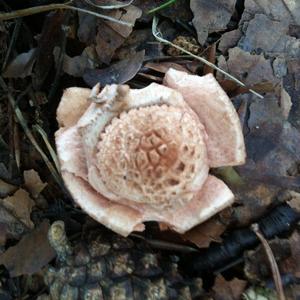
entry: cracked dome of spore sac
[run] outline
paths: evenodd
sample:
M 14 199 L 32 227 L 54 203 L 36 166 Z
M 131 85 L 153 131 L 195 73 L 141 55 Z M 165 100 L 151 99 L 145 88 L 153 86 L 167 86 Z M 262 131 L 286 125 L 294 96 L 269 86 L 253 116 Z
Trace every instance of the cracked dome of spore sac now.
M 204 128 L 193 111 L 181 107 L 162 105 L 163 106 L 155 105 L 136 109 L 121 113 L 119 117 L 112 120 L 111 124 L 106 126 L 105 131 L 101 133 L 97 147 L 96 161 L 102 183 L 103 189 L 98 191 L 104 194 L 108 192 L 114 194 L 118 200 L 125 200 L 132 203 L 147 204 L 157 207 L 180 206 L 191 200 L 195 192 L 202 186 L 208 175 L 208 168 Z

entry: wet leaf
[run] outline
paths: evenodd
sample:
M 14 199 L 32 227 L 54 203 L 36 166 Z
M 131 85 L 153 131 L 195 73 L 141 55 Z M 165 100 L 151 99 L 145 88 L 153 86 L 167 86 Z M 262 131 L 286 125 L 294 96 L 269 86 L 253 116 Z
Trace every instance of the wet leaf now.
M 25 180 L 24 186 L 27 190 L 31 194 L 33 198 L 37 198 L 38 196 L 41 192 L 47 185 L 47 183 L 42 182 L 42 181 L 39 175 L 35 170 L 31 169 L 32 170 L 28 170 L 24 171 L 23 176 L 24 174 L 24 182 Z
M 48 234 L 49 224 L 46 220 L 39 227 L 29 233 L 15 246 L 11 247 L 4 253 L 0 257 L 0 264 L 2 264 L 7 268 L 9 272 L 11 277 L 14 277 L 26 274 L 31 274 L 37 272 L 54 258 L 55 254 L 48 241 L 47 234 Z
M 33 228 L 34 226 L 30 218 L 31 211 L 34 205 L 35 205 L 34 201 L 30 198 L 29 193 L 23 189 L 19 189 L 11 196 L 9 196 L 3 199 L 0 199 L 0 203 L 12 214 L 19 220 L 29 228 Z
M 212 289 L 213 289 L 214 293 L 214 300 L 237 300 L 241 299 L 241 296 L 244 291 L 247 284 L 247 282 L 246 281 L 235 278 L 230 281 L 226 281 L 223 276 L 219 275 L 216 278 L 215 283 Z
M 27 52 L 19 54 L 12 62 L 8 65 L 3 74 L 3 77 L 10 78 L 24 78 L 31 75 L 32 73 L 32 69 L 35 62 L 35 55 L 36 49 L 34 48 Z
M 197 32 L 198 38 L 198 42 L 202 45 L 204 44 L 209 34 L 213 32 L 218 32 L 225 29 L 231 18 L 233 14 L 236 0 L 220 1 L 222 0 L 213 0 L 209 1 L 203 0 L 190 0 L 190 6 L 192 11 L 194 15 L 193 24 Z
M 140 51 L 134 56 L 129 59 L 125 59 L 113 64 L 106 68 L 102 69 L 95 69 L 87 70 L 84 74 L 83 78 L 88 85 L 92 87 L 98 83 L 102 86 L 115 83 L 122 84 L 133 78 L 141 68 L 144 58 L 144 51 Z

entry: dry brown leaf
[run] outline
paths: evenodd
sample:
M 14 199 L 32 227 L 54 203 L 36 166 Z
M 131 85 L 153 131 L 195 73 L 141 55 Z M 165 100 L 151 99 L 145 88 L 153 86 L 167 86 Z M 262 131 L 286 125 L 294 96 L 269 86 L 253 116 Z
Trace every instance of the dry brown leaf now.
M 108 64 L 109 63 L 117 48 L 118 48 L 124 43 L 125 39 L 129 36 L 132 31 L 132 27 L 127 26 L 118 24 L 114 22 L 106 21 L 101 20 L 98 24 L 98 29 L 95 41 L 96 43 L 96 51 L 101 62 Z M 113 10 L 108 13 L 109 16 L 119 20 L 128 22 L 134 24 L 136 20 L 141 16 L 142 12 L 140 9 L 132 5 L 131 5 L 119 10 Z
M 238 27 L 238 29 L 227 32 L 223 34 L 220 40 L 220 42 L 218 46 L 218 49 L 224 54 L 231 48 L 235 47 L 242 36 L 242 33 L 240 29 Z
M 33 198 L 37 198 L 38 196 L 41 192 L 47 185 L 47 183 L 42 182 L 42 181 L 39 175 L 35 170 L 31 169 L 32 170 L 25 170 L 23 174 L 25 183 L 24 184 L 24 185 L 27 190 L 31 194 Z
M 55 254 L 48 241 L 48 235 L 49 223 L 45 220 L 39 227 L 29 233 L 15 246 L 11 247 L 4 253 L 0 257 L 0 264 L 2 264 L 7 268 L 9 272 L 11 277 L 19 276 L 25 274 L 31 274 L 37 272 L 54 258 Z
M 214 300 L 240 300 L 243 293 L 247 285 L 247 282 L 243 280 L 240 280 L 236 278 L 230 281 L 226 281 L 222 275 L 218 275 L 216 278 L 215 283 L 212 289 L 214 292 Z
M 6 182 L 1 179 L 0 180 L 0 196 L 1 198 L 5 197 L 14 192 L 18 189 L 18 187 L 14 185 L 10 184 Z
M 8 78 L 24 78 L 31 75 L 32 74 L 32 70 L 35 60 L 35 53 L 36 49 L 34 48 L 27 52 L 19 54 L 12 62 L 8 65 L 3 74 L 3 77 Z
M 270 60 L 265 59 L 263 55 L 253 55 L 237 47 L 229 49 L 229 56 L 227 61 L 224 56 L 219 56 L 218 66 L 225 71 L 236 77 L 243 82 L 248 86 L 250 86 L 267 82 L 272 84 L 274 88 L 279 84 L 280 80 L 274 76 L 272 66 Z M 224 79 L 223 75 L 217 73 L 218 79 Z
M 29 193 L 23 189 L 20 188 L 20 189 L 16 191 L 13 195 L 0 200 L 1 205 L 2 205 L 11 213 L 24 224 L 29 228 L 33 228 L 34 226 L 30 218 L 31 211 L 35 203 L 30 197 Z
M 195 227 L 190 230 L 183 235 L 183 238 L 190 241 L 196 245 L 200 248 L 205 248 L 209 246 L 209 245 L 212 241 L 217 242 L 221 242 L 222 240 L 220 236 L 226 229 L 226 225 L 220 222 L 217 217 L 216 217 L 206 221 L 206 222 Z
M 213 32 L 217 32 L 225 29 L 231 18 L 233 14 L 235 6 L 236 0 L 227 0 L 229 1 L 215 0 L 208 1 L 204 0 L 190 0 L 190 6 L 192 11 L 194 15 L 193 24 L 197 32 L 198 38 L 198 42 L 202 45 L 204 44 L 209 34 Z

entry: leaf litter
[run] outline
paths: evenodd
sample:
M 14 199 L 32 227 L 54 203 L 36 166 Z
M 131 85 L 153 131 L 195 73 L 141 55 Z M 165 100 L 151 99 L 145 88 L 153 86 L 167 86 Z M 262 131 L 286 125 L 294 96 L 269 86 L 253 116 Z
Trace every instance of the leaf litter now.
M 43 142 L 35 132 L 30 136 L 45 154 L 53 144 L 52 136 L 55 126 L 54 111 L 63 89 L 73 85 L 91 86 L 95 84 L 126 83 L 135 87 L 142 87 L 154 80 L 159 82 L 169 67 L 196 73 L 203 74 L 203 63 L 215 64 L 233 77 L 226 77 L 217 68 L 204 68 L 204 73 L 213 72 L 223 87 L 230 95 L 240 115 L 247 145 L 248 158 L 247 165 L 229 170 L 213 170 L 213 173 L 225 180 L 235 192 L 236 198 L 234 206 L 182 236 L 165 233 L 155 237 L 176 246 L 168 249 L 209 249 L 213 245 L 221 245 L 235 227 L 248 225 L 266 215 L 272 207 L 285 202 L 299 212 L 300 163 L 299 150 L 300 143 L 299 126 L 300 107 L 299 103 L 300 79 L 299 27 L 300 6 L 296 1 L 284 0 L 267 1 L 261 0 L 245 0 L 243 9 L 240 1 L 178 1 L 165 9 L 157 10 L 156 15 L 161 21 L 157 28 L 160 32 L 150 30 L 153 17 L 148 11 L 162 5 L 164 1 L 90 1 L 76 2 L 76 8 L 90 11 L 93 13 L 57 11 L 47 14 L 39 29 L 35 28 L 24 18 L 25 25 L 30 27 L 33 42 L 24 47 L 20 42 L 24 37 L 19 35 L 11 53 L 3 75 L 12 79 L 7 86 L 17 108 L 23 113 L 23 119 L 28 119 L 27 131 L 38 124 L 45 132 Z M 49 215 L 52 221 L 62 218 L 69 221 L 70 231 L 76 234 L 89 219 L 71 204 L 69 196 L 51 177 L 42 160 L 36 160 L 30 167 L 31 158 L 23 159 L 21 150 L 20 170 L 13 170 L 14 162 L 7 163 L 7 153 L 15 151 L 10 128 L 2 128 L 8 122 L 2 122 L 1 129 L 0 161 L 1 165 L 0 192 L 0 243 L 2 247 L 0 259 L 12 276 L 36 273 L 54 257 L 47 241 L 48 222 L 44 221 Z M 253 284 L 250 278 L 240 277 L 241 273 L 233 266 L 224 274 L 216 276 L 214 283 L 204 282 L 208 287 L 208 294 L 216 299 L 240 299 L 241 295 L 255 294 L 262 297 L 270 279 L 270 272 L 263 279 L 257 271 L 252 277 L 259 280 L 259 289 L 252 286 L 245 293 L 247 282 Z M 284 273 L 291 272 L 299 278 L 299 233 L 295 231 L 289 236 L 277 240 L 280 245 L 292 250 L 284 256 L 278 256 L 279 269 Z M 2 49 L 9 49 L 7 32 L 11 30 L 4 21 L 1 25 Z M 259 265 L 258 248 L 251 251 L 252 265 L 267 270 L 267 265 L 263 258 Z M 30 101 L 40 93 L 52 96 L 38 106 L 31 106 Z M 98 18 L 94 13 L 99 14 L 135 25 L 130 26 Z M 25 143 L 21 130 L 20 149 L 30 149 L 30 143 Z M 27 261 L 14 260 L 21 253 L 26 253 Z M 55 157 L 47 154 L 43 160 L 51 164 Z M 42 166 L 38 171 L 30 170 L 37 162 Z M 257 98 L 249 89 L 263 95 L 263 100 Z M 296 284 L 286 290 L 297 294 Z M 42 196 L 45 205 L 39 207 L 38 202 Z M 284 198 L 280 196 L 284 190 L 289 196 Z M 25 89 L 30 86 L 30 93 Z M 8 289 L 10 296 L 14 293 Z

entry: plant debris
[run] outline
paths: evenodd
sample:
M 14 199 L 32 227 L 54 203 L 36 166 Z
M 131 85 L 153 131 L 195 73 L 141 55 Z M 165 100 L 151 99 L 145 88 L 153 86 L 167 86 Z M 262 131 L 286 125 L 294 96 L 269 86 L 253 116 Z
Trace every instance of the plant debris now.
M 32 274 L 37 272 L 54 258 L 55 254 L 49 243 L 47 238 L 47 234 L 49 227 L 49 223 L 45 220 L 40 226 L 26 235 L 22 239 L 16 246 L 10 247 L 7 251 L 0 255 L 0 264 L 4 264 L 7 269 L 12 277 L 19 276 L 25 274 Z
M 2 73 L 0 79 L 0 258 L 2 264 L 0 299 L 49 299 L 47 286 L 51 286 L 51 292 L 60 291 L 61 279 L 55 281 L 55 286 L 43 283 L 41 267 L 48 271 L 61 263 L 52 260 L 55 254 L 47 241 L 48 224 L 64 219 L 68 235 L 75 247 L 76 259 L 86 259 L 85 253 L 78 252 L 77 244 L 92 230 L 106 231 L 75 205 L 61 178 L 61 163 L 56 155 L 55 134 L 59 125 L 69 126 L 91 102 L 99 102 L 94 89 L 92 95 L 89 88 L 97 84 L 100 92 L 109 84 L 123 84 L 136 91 L 152 84 L 165 84 L 169 68 L 192 75 L 214 76 L 230 98 L 237 112 L 246 145 L 247 159 L 245 165 L 211 168 L 210 173 L 226 183 L 235 196 L 233 205 L 182 235 L 177 233 L 164 223 L 147 222 L 143 233 L 135 234 L 114 244 L 122 247 L 129 242 L 136 244 L 144 240 L 160 260 L 162 269 L 166 258 L 171 261 L 168 271 L 172 276 L 172 287 L 184 298 L 190 299 L 194 295 L 217 299 L 277 299 L 272 269 L 255 233 L 250 228 L 251 224 L 258 223 L 264 239 L 271 247 L 280 275 L 276 275 L 277 288 L 281 279 L 286 300 L 300 298 L 299 235 L 300 189 L 300 2 L 293 0 L 215 0 L 211 1 L 197 0 L 119 0 L 50 1 L 46 0 L 14 1 L 2 0 L 0 4 L 0 61 Z M 84 101 L 65 101 L 69 115 L 61 114 L 55 121 L 55 112 L 63 92 L 73 91 L 74 85 Z M 197 278 L 197 283 L 190 290 L 181 288 L 177 274 L 182 274 L 184 278 Z M 78 300 L 73 283 L 60 292 L 69 299 Z M 138 286 L 146 293 L 149 282 L 143 277 Z M 206 110 L 196 98 L 193 108 L 200 113 Z M 114 298 L 119 300 L 124 283 L 120 278 L 120 289 L 114 290 Z M 101 250 L 106 247 L 108 239 L 101 234 Z M 218 117 L 212 115 L 209 119 L 218 119 L 217 124 L 223 124 L 223 113 Z M 100 298 L 99 291 L 110 291 L 95 286 L 92 291 Z M 153 261 L 149 258 L 147 271 L 152 272 Z M 161 292 L 165 284 L 152 286 Z M 180 88 L 184 87 L 184 78 L 179 76 Z M 122 268 L 127 264 L 120 260 L 118 267 Z M 195 95 L 195 89 L 190 87 L 186 90 Z M 182 216 L 178 216 L 178 223 L 182 222 Z M 117 211 L 111 207 L 111 215 Z M 78 189 L 77 194 L 82 194 L 82 189 Z

